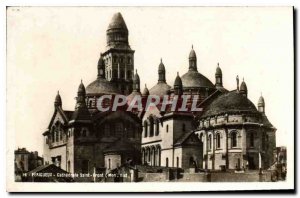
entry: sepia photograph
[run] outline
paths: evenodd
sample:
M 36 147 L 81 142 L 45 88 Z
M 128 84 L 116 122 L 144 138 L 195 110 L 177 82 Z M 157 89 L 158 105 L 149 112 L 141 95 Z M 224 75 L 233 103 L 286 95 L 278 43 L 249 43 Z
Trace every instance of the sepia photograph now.
M 100 7 L 51 7 L 9 6 L 6 10 L 6 107 L 7 111 L 6 128 L 6 191 L 13 192 L 145 192 L 267 190 L 294 190 L 295 171 L 294 84 L 294 7 Z

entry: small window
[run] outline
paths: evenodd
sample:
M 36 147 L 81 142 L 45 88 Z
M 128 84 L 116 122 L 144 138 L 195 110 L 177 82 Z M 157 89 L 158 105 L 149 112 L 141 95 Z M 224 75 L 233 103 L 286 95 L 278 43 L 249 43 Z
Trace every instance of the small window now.
M 231 135 L 231 146 L 232 148 L 237 147 L 237 133 L 236 132 L 232 132 Z
M 182 124 L 182 131 L 185 132 L 186 131 L 186 127 L 185 124 Z
M 211 135 L 212 137 L 211 133 L 208 137 L 208 149 L 211 150 L 212 148 L 212 139 Z
M 147 121 L 144 121 L 144 137 L 147 137 L 148 133 L 148 125 Z
M 220 133 L 217 133 L 216 136 L 216 144 L 217 148 L 220 148 L 221 146 L 221 137 Z
M 167 157 L 166 159 L 166 167 L 170 166 L 169 165 L 169 161 Z
M 176 167 L 179 168 L 179 157 L 177 157 L 176 160 Z
M 166 130 L 167 134 L 169 130 L 169 126 L 167 125 L 166 125 Z

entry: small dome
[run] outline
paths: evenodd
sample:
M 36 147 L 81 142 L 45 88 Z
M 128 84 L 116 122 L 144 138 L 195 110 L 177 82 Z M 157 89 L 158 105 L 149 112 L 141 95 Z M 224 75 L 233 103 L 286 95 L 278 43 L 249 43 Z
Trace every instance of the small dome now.
M 149 91 L 145 83 L 145 87 L 142 93 L 143 96 L 148 96 L 149 95 Z
M 222 76 L 222 71 L 220 67 L 219 68 L 219 63 L 218 66 L 217 65 L 215 76 Z
M 240 86 L 240 91 L 243 92 L 247 92 L 247 87 L 245 81 L 244 83 L 244 79 Z
M 265 106 L 265 102 L 263 97 L 261 95 L 258 101 L 258 106 L 260 107 L 261 106 Z
M 78 93 L 80 93 L 84 95 L 86 94 L 86 92 L 84 84 L 82 83 L 82 79 L 78 89 Z
M 162 82 L 158 82 L 155 86 L 150 89 L 150 95 L 154 95 L 161 96 L 168 95 L 170 91 L 171 87 L 172 86 L 170 86 L 166 83 Z
M 177 75 L 174 82 L 174 89 L 177 85 L 177 87 L 182 87 L 182 79 L 180 77 L 178 72 L 177 71 Z
M 225 93 L 216 98 L 212 103 L 205 108 L 202 117 L 205 117 L 212 116 L 224 113 L 237 113 L 241 114 L 250 113 L 256 113 L 258 112 L 255 106 L 248 98 L 243 96 L 243 95 L 238 93 L 234 91 L 226 93 Z
M 204 76 L 198 72 L 196 71 L 191 70 L 189 71 L 181 77 L 183 86 L 185 88 L 196 88 L 205 87 L 214 88 L 214 86 L 212 82 Z
M 114 14 L 110 23 L 108 27 L 108 30 L 113 29 L 122 29 L 126 31 L 128 31 L 126 24 L 121 14 L 122 13 L 117 12 L 119 13 L 116 13 Z
M 158 70 L 161 71 L 165 71 L 165 67 L 162 61 L 162 60 L 161 58 L 161 62 L 160 62 Z
M 103 78 L 98 78 L 98 79 L 94 81 L 87 86 L 86 91 L 88 95 L 108 94 L 118 94 L 119 92 L 119 90 L 111 83 L 105 79 Z
M 194 52 L 193 45 L 189 55 L 189 59 L 196 59 L 197 58 L 196 55 L 195 50 Z

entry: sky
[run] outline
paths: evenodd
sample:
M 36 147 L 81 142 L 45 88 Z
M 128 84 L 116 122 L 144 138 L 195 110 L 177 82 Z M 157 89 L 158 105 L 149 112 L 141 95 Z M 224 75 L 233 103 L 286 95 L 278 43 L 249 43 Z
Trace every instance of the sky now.
M 223 86 L 229 90 L 236 89 L 236 76 L 244 78 L 248 88 L 248 98 L 256 105 L 262 92 L 266 105 L 266 114 L 273 125 L 277 128 L 276 137 L 277 146 L 286 146 L 293 151 L 294 133 L 294 89 L 293 22 L 292 7 L 162 7 L 8 7 L 7 13 L 7 139 L 15 148 L 24 147 L 31 151 L 38 150 L 42 155 L 43 147 L 43 138 L 42 133 L 46 130 L 54 111 L 54 99 L 58 90 L 62 98 L 64 110 L 74 110 L 76 93 L 81 79 L 86 86 L 97 78 L 97 63 L 101 52 L 105 52 L 106 40 L 106 30 L 114 13 L 121 12 L 129 30 L 129 42 L 131 47 L 135 52 L 135 67 L 138 71 L 141 81 L 141 89 L 146 84 L 149 89 L 156 84 L 158 78 L 157 71 L 161 57 L 166 68 L 167 84 L 173 85 L 177 71 L 181 76 L 188 71 L 188 57 L 192 44 L 197 55 L 198 65 L 198 71 L 215 83 L 215 72 L 218 62 L 223 72 Z

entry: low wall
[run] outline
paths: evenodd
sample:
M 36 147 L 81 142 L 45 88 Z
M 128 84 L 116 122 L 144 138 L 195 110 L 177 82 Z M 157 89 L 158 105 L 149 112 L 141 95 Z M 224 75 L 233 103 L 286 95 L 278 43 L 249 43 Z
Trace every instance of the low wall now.
M 238 173 L 223 173 L 219 172 L 221 173 L 210 173 L 208 176 L 208 181 L 211 182 L 270 182 L 271 180 L 271 172 L 265 172 L 261 175 L 258 174 L 258 172 L 254 172 Z
M 176 181 L 181 182 L 207 182 L 207 174 L 203 173 L 181 173 L 179 179 Z

